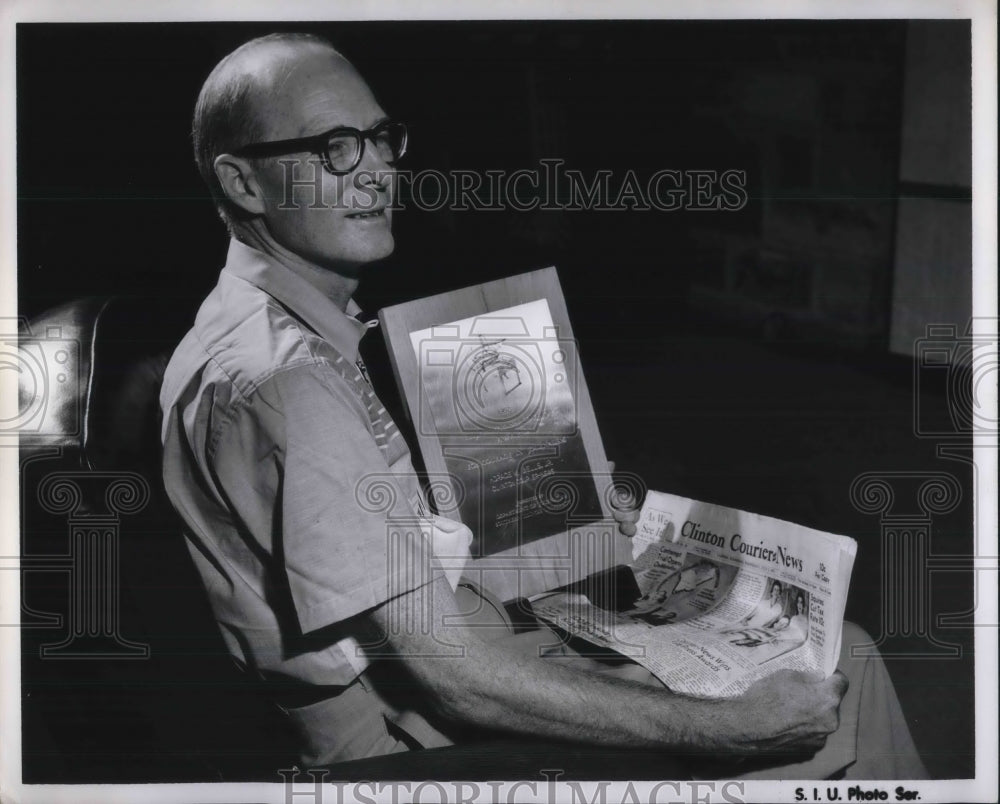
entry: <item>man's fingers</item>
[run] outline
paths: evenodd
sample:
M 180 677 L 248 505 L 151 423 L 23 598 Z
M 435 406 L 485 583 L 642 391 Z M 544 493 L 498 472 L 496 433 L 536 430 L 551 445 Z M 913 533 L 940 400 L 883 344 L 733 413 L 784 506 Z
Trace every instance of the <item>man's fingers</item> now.
M 787 670 L 774 674 L 773 678 L 782 673 L 790 673 L 789 677 L 808 684 L 817 686 L 820 695 L 829 694 L 838 705 L 849 687 L 849 680 L 841 671 L 837 670 L 828 678 L 818 671 L 809 671 Z
M 849 680 L 841 671 L 837 670 L 825 681 L 832 693 L 838 701 L 842 699 L 846 693 L 849 687 Z
M 829 678 L 824 680 L 820 686 L 826 696 L 825 702 L 827 710 L 823 713 L 822 728 L 828 733 L 833 733 L 839 728 L 840 720 L 839 710 L 841 701 L 849 686 L 849 682 L 846 676 L 839 671 L 835 671 Z
M 840 725 L 839 705 L 848 685 L 848 679 L 839 671 L 826 678 L 821 672 L 783 669 L 755 683 L 739 700 L 743 710 L 738 711 L 741 721 L 758 724 L 760 730 L 751 738 L 757 746 L 769 751 L 816 751 L 826 744 L 828 736 L 836 732 Z
M 636 509 L 615 508 L 613 514 L 616 521 L 621 522 L 635 522 L 638 520 L 640 512 Z
M 639 520 L 640 513 L 634 506 L 634 500 L 630 495 L 622 499 L 618 499 L 616 494 L 616 498 L 614 502 L 613 515 L 618 525 L 619 531 L 624 535 L 629 537 L 634 536 L 637 530 L 635 523 Z

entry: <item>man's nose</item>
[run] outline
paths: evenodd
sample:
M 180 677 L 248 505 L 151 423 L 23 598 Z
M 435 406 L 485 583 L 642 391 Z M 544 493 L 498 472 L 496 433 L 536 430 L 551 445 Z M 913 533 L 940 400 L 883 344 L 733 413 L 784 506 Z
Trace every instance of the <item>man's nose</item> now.
M 395 170 L 377 156 L 370 160 L 366 152 L 365 158 L 354 173 L 354 181 L 357 187 L 363 186 L 370 187 L 379 193 L 386 193 L 390 191 Z
M 383 158 L 373 137 L 366 138 L 363 156 L 361 166 L 383 178 L 378 182 L 385 185 L 391 177 L 395 174 L 395 170 L 390 163 Z

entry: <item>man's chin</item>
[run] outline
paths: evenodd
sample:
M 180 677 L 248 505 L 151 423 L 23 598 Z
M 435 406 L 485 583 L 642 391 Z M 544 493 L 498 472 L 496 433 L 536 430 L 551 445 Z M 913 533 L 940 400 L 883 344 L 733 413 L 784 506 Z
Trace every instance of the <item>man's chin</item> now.
M 366 266 L 378 263 L 388 258 L 393 254 L 395 247 L 394 239 L 390 232 L 386 236 L 386 242 L 379 247 L 372 249 L 369 254 L 369 258 L 358 266 L 362 271 Z
M 376 265 L 391 256 L 394 251 L 394 242 L 390 234 L 386 247 L 368 249 L 354 260 L 342 260 L 326 265 L 329 269 L 346 276 L 357 279 L 361 277 L 371 267 Z

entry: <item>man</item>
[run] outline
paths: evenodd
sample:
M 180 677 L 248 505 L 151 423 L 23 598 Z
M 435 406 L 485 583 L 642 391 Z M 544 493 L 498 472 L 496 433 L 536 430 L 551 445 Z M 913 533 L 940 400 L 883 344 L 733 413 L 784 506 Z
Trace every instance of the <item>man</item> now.
M 303 763 L 318 764 L 450 742 L 466 726 L 608 745 L 751 756 L 777 751 L 814 752 L 839 733 L 851 744 L 858 729 L 838 730 L 838 710 L 847 685 L 841 673 L 825 679 L 785 671 L 725 703 L 674 695 L 654 681 L 638 682 L 595 671 L 588 660 L 542 660 L 544 635 L 519 654 L 508 639 L 489 639 L 468 624 L 467 590 L 452 585 L 438 560 L 455 548 L 434 548 L 437 530 L 452 546 L 467 540 L 461 525 L 439 521 L 388 536 L 387 523 L 398 512 L 415 519 L 429 517 L 404 441 L 356 366 L 358 343 L 368 325 L 355 320 L 352 297 L 365 266 L 392 252 L 392 166 L 405 148 L 405 131 L 392 124 L 357 71 L 326 42 L 306 35 L 277 35 L 251 41 L 220 61 L 201 90 L 194 117 L 196 160 L 232 236 L 226 267 L 167 369 L 162 392 L 165 486 L 185 524 L 188 543 L 230 651 L 252 672 L 271 680 L 300 736 Z M 371 506 L 362 489 L 371 478 L 389 479 L 393 512 Z M 859 696 L 881 692 L 878 683 L 853 691 L 847 719 L 864 709 Z M 824 776 L 856 761 L 854 755 L 832 759 L 816 773 Z M 400 667 L 420 695 L 398 700 Z M 298 194 L 288 199 L 288 176 L 296 177 Z M 901 722 L 897 706 L 889 718 L 896 736 Z M 888 753 L 913 752 L 909 742 Z

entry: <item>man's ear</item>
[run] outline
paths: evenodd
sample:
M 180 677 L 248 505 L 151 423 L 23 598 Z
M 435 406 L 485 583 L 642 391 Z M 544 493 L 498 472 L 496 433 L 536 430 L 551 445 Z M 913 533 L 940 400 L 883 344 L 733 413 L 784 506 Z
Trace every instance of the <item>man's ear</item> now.
M 228 154 L 222 154 L 216 157 L 213 166 L 220 185 L 227 198 L 234 204 L 252 214 L 263 214 L 265 210 L 264 193 L 248 160 Z

